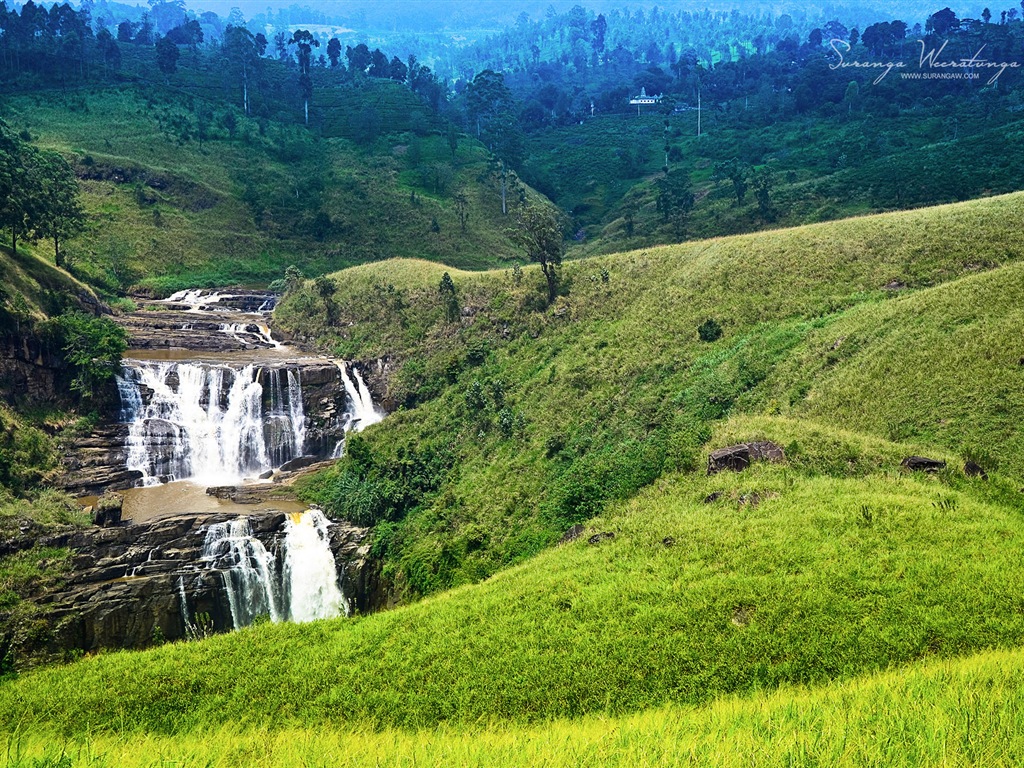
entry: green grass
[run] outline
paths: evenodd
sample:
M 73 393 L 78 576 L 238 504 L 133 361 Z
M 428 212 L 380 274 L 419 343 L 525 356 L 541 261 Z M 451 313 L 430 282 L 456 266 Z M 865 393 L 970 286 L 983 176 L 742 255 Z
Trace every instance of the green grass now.
M 806 413 L 842 428 L 856 411 L 850 424 L 881 437 L 913 438 L 924 452 L 953 448 L 983 458 L 983 465 L 1024 478 L 1023 454 L 994 447 L 1016 445 L 1014 386 L 1019 343 L 1015 335 L 1022 196 L 1012 195 L 976 202 L 719 239 L 567 263 L 563 271 L 569 290 L 548 310 L 537 310 L 537 271 L 525 268 L 520 283 L 510 270 L 473 274 L 451 270 L 465 315 L 458 323 L 445 323 L 437 287 L 443 268 L 422 262 L 388 261 L 335 274 L 339 325 L 327 328 L 323 301 L 309 289 L 292 294 L 277 311 L 278 324 L 348 359 L 387 357 L 390 374 L 386 402 L 394 415 L 365 434 L 371 457 L 368 467 L 342 466 L 307 488 L 308 495 L 341 516 L 353 514 L 343 491 L 353 472 L 377 480 L 378 549 L 399 591 L 414 596 L 479 579 L 530 556 L 613 500 L 627 498 L 667 470 L 691 468 L 712 424 L 729 413 Z M 944 340 L 952 321 L 941 297 L 967 291 L 954 301 L 991 320 L 983 356 L 963 339 Z M 854 372 L 859 356 L 828 379 L 831 362 L 863 347 L 876 357 L 871 372 Z M 724 335 L 712 343 L 701 342 L 696 329 L 709 317 L 719 321 Z M 843 381 L 846 372 L 875 397 L 860 398 Z M 416 479 L 419 465 L 432 466 L 433 486 Z M 926 344 L 908 335 L 923 324 L 929 329 Z M 859 321 L 864 343 L 841 329 Z M 892 338 L 877 348 L 871 345 L 883 327 Z M 468 399 L 475 386 L 483 393 L 482 403 Z M 834 352 L 831 347 L 841 336 L 851 337 Z M 885 290 L 893 282 L 907 287 L 904 291 Z M 925 302 L 940 302 L 922 315 Z
M 1021 739 L 1024 710 L 1024 655 L 1019 651 L 1003 651 L 946 661 L 931 661 L 838 684 L 809 689 L 786 687 L 776 692 L 724 698 L 700 708 L 672 706 L 624 717 L 593 716 L 532 726 L 444 726 L 424 731 L 373 731 L 360 727 L 261 726 L 250 729 L 229 726 L 186 737 L 96 734 L 70 740 L 26 731 L 7 739 L 6 767 L 57 765 L 125 768 L 172 764 L 181 768 L 245 766 L 315 765 L 408 767 L 429 765 L 502 766 L 687 766 L 891 766 L 1017 766 L 1024 746 Z
M 588 524 L 588 533 L 613 531 L 615 537 L 595 545 L 584 539 L 551 549 L 478 585 L 459 588 L 380 615 L 302 625 L 263 625 L 198 643 L 181 643 L 145 652 L 105 654 L 70 666 L 31 672 L 0 686 L 0 721 L 29 734 L 42 730 L 77 740 L 94 733 L 175 734 L 183 740 L 220 728 L 261 729 L 472 727 L 479 724 L 528 723 L 596 715 L 619 716 L 669 705 L 705 705 L 726 694 L 751 694 L 788 685 L 817 686 L 918 661 L 1019 646 L 1024 638 L 1024 571 L 1017 552 L 1024 527 L 1020 494 L 997 478 L 987 483 L 958 476 L 908 476 L 898 469 L 902 446 L 796 422 L 765 420 L 728 422 L 713 444 L 739 436 L 787 439 L 796 457 L 787 466 L 757 466 L 742 474 L 674 474 Z M 830 473 L 826 458 L 838 452 L 846 459 Z
M 890 437 L 948 446 L 971 456 L 988 468 L 1003 467 L 1019 476 L 1024 468 L 1020 417 L 1024 409 L 1021 386 L 1024 381 L 1024 346 L 1018 333 L 1024 318 L 1024 274 L 1019 263 L 879 304 L 854 308 L 827 328 L 812 332 L 770 379 L 768 388 L 789 412 Z
M 427 119 L 416 134 L 401 120 L 389 119 L 376 141 L 362 146 L 343 137 L 345 130 L 320 132 L 282 123 L 237 118 L 239 127 L 233 139 L 221 123 L 230 106 L 214 108 L 208 140 L 200 144 L 196 136 L 197 114 L 208 105 L 175 89 L 86 88 L 65 96 L 55 93 L 12 96 L 4 101 L 5 116 L 15 127 L 28 129 L 40 145 L 62 151 L 77 163 L 90 221 L 89 231 L 69 244 L 68 253 L 78 274 L 113 293 L 138 283 L 163 292 L 184 286 L 267 282 L 279 278 L 288 264 L 296 263 L 310 275 L 359 263 L 398 256 L 427 258 L 469 268 L 488 268 L 516 256 L 496 189 L 480 180 L 487 154 L 476 141 L 462 136 L 454 159 L 444 139 Z M 393 110 L 408 115 L 412 93 L 391 83 L 367 83 L 361 91 L 326 94 L 322 109 L 329 115 L 343 115 L 353 99 L 367 99 L 390 115 Z M 441 164 L 448 169 L 444 189 L 425 186 L 417 169 Z M 463 231 L 451 196 L 465 189 L 469 216 Z M 317 234 L 313 227 L 318 211 L 331 219 L 330 228 Z M 408 151 L 415 144 L 417 165 L 410 165 Z

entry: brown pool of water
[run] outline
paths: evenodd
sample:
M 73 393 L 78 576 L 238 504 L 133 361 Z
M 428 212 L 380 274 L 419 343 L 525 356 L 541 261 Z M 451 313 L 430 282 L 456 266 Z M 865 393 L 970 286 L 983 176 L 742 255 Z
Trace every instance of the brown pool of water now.
M 277 500 L 251 505 L 242 505 L 206 494 L 206 487 L 184 480 L 143 488 L 135 488 L 120 492 L 123 496 L 122 519 L 137 523 L 185 514 L 199 514 L 220 513 L 244 515 L 264 511 L 278 511 L 288 513 L 301 513 L 307 509 L 307 505 L 297 501 Z

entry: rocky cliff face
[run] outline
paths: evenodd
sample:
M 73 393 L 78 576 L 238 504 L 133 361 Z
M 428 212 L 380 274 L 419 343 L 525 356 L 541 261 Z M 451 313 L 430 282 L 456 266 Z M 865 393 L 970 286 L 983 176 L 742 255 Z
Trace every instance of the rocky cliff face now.
M 23 401 L 37 405 L 60 400 L 58 385 L 62 362 L 58 354 L 40 339 L 32 335 L 0 334 L 0 398 L 9 402 Z
M 42 537 L 26 536 L 0 543 L 0 555 L 33 547 L 67 547 L 73 551 L 73 566 L 62 589 L 36 598 L 31 631 L 24 631 L 11 617 L 0 614 L 0 658 L 12 650 L 19 664 L 66 658 L 70 653 L 122 648 L 135 649 L 189 637 L 190 632 L 226 632 L 233 628 L 230 602 L 223 570 L 203 561 L 202 550 L 208 527 L 232 517 L 219 514 L 195 516 L 183 515 L 140 524 L 81 530 Z M 356 612 L 368 614 L 384 606 L 386 599 L 377 562 L 369 556 L 368 529 L 337 522 L 330 525 L 330 545 L 338 567 L 342 591 Z M 247 516 L 252 533 L 274 555 L 282 557 L 285 513 L 267 512 Z

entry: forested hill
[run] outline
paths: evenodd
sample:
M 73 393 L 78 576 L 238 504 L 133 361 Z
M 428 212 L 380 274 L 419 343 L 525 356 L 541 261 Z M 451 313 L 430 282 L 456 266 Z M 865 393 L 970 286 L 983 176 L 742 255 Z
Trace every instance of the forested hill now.
M 4 75 L 0 117 L 6 121 L 5 168 L 22 173 L 15 143 L 57 154 L 77 179 L 82 207 L 62 254 L 62 263 L 75 274 L 114 296 L 137 285 L 162 292 L 184 285 L 272 282 L 292 263 L 311 275 L 353 264 L 401 255 L 431 258 L 467 268 L 496 266 L 518 254 L 509 234 L 514 218 L 509 201 L 527 199 L 532 193 L 477 140 L 464 134 L 445 114 L 439 81 L 413 60 L 398 63 L 402 77 L 379 77 L 264 56 L 266 41 L 239 28 L 215 45 L 201 46 L 202 29 L 189 22 L 161 37 L 155 27 L 125 22 L 122 30 L 94 32 L 87 16 L 62 5 L 48 11 L 28 3 L 17 14 L 0 7 L 0 69 Z M 39 192 L 21 184 L 0 217 L 9 244 L 16 239 L 57 257 L 37 216 L 29 219 Z
M 478 269 L 526 256 L 510 236 L 531 187 L 557 204 L 570 255 L 584 255 L 960 200 L 1017 190 L 1024 173 L 1020 111 L 1024 98 L 1019 67 L 973 79 L 905 79 L 897 71 L 877 82 L 875 70 L 838 67 L 837 61 L 898 61 L 914 68 L 921 44 L 951 62 L 983 49 L 987 62 L 1011 62 L 1024 45 L 1024 23 L 1017 8 L 992 8 L 972 19 L 947 8 L 894 20 L 864 11 L 773 13 L 575 7 L 522 15 L 509 27 L 456 36 L 360 32 L 323 13 L 295 8 L 252 17 L 195 13 L 176 3 L 155 3 L 146 13 L 102 2 L 88 13 L 27 3 L 15 12 L 0 4 L 0 86 L 6 94 L 0 109 L 13 128 L 69 160 L 85 191 L 87 236 L 69 244 L 69 265 L 110 292 L 123 291 L 146 275 L 149 287 L 164 290 L 186 283 L 270 282 L 294 261 L 308 275 L 391 256 L 415 256 Z M 638 111 L 629 101 L 643 90 L 660 99 Z

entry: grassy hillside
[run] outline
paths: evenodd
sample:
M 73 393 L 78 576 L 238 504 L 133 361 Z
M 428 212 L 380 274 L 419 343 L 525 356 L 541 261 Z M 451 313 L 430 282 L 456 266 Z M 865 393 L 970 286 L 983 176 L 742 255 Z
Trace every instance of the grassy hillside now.
M 1013 486 L 948 475 L 908 477 L 897 469 L 903 446 L 795 421 L 741 418 L 723 425 L 713 442 L 768 436 L 792 446 L 786 466 L 759 465 L 742 474 L 677 473 L 590 523 L 587 533 L 615 533 L 594 544 L 585 538 L 553 549 L 486 581 L 375 616 L 302 625 L 263 625 L 198 643 L 183 643 L 144 652 L 107 654 L 67 667 L 36 671 L 0 686 L 0 720 L 28 735 L 43 732 L 77 741 L 102 732 L 143 740 L 150 733 L 175 734 L 180 745 L 220 727 L 254 732 L 291 729 L 431 728 L 446 722 L 456 735 L 459 727 L 631 713 L 670 705 L 704 705 L 725 694 L 747 694 L 792 684 L 815 686 L 912 662 L 1017 646 L 1024 640 L 1023 572 L 1016 542 L 1024 533 L 1023 505 Z M 811 695 L 811 717 L 820 717 L 834 691 Z M 901 679 L 907 684 L 924 685 L 929 672 Z M 668 725 L 663 712 L 646 723 Z
M 952 448 L 981 456 L 985 467 L 1024 477 L 1020 455 L 1006 450 L 992 463 L 982 448 L 1003 444 L 1017 412 L 1005 392 L 1019 374 L 1015 322 L 1022 195 L 675 246 L 567 264 L 563 274 L 564 295 L 545 310 L 537 271 L 453 274 L 463 315 L 457 322 L 446 322 L 437 288 L 443 268 L 417 261 L 369 265 L 335 275 L 337 326 L 327 327 L 323 301 L 309 289 L 289 295 L 276 315 L 282 326 L 318 338 L 325 348 L 351 359 L 387 355 L 392 374 L 389 404 L 399 412 L 366 433 L 358 451 L 307 488 L 308 494 L 339 516 L 378 523 L 377 544 L 400 588 L 414 595 L 477 580 L 538 551 L 612 500 L 628 498 L 667 471 L 695 468 L 712 424 L 733 412 L 808 414 L 842 428 L 848 411 L 864 414 L 853 424 L 883 437 L 916 438 L 924 451 Z M 1002 353 L 976 356 L 958 375 L 928 377 L 931 372 L 958 368 L 947 348 L 960 343 L 962 358 L 977 349 L 958 338 L 901 349 L 915 328 L 926 327 L 933 342 L 951 327 L 944 297 L 967 291 L 972 298 L 957 300 L 985 318 L 993 334 L 984 347 Z M 872 353 L 888 373 L 864 385 L 874 398 L 857 398 L 830 361 L 860 349 L 868 355 L 878 334 L 892 340 Z M 859 342 L 844 328 L 857 322 L 874 331 Z M 705 342 L 698 331 L 711 319 L 722 335 Z M 1003 290 L 971 289 L 978 279 Z M 887 421 L 897 418 L 903 426 L 894 434 Z M 938 302 L 932 312 L 919 311 L 929 301 Z
M 786 687 L 774 693 L 724 699 L 699 708 L 672 706 L 627 717 L 596 716 L 533 726 L 502 725 L 437 728 L 422 732 L 268 725 L 248 730 L 232 726 L 188 737 L 96 734 L 70 742 L 47 735 L 22 733 L 10 740 L 7 763 L 11 768 L 42 765 L 113 767 L 151 766 L 156 758 L 183 768 L 246 766 L 310 765 L 327 760 L 338 766 L 470 765 L 475 766 L 656 766 L 749 766 L 753 760 L 760 766 L 878 766 L 1016 765 L 1020 750 L 1023 657 L 1020 651 L 986 653 L 961 660 L 919 663 L 904 669 L 811 690 Z
M 482 177 L 487 156 L 480 144 L 463 136 L 453 156 L 446 139 L 427 118 L 408 126 L 410 92 L 393 84 L 368 82 L 355 94 L 325 93 L 323 111 L 340 121 L 356 102 L 372 103 L 389 122 L 381 122 L 376 136 L 359 144 L 329 131 L 323 135 L 294 125 L 246 118 L 235 110 L 163 86 L 82 89 L 67 95 L 48 92 L 5 98 L 3 114 L 16 129 L 27 129 L 40 145 L 63 152 L 75 161 L 91 223 L 88 232 L 69 245 L 75 272 L 113 292 L 138 283 L 163 290 L 186 285 L 268 282 L 281 276 L 286 265 L 295 263 L 311 275 L 363 262 L 398 256 L 430 258 L 469 268 L 493 267 L 518 253 L 505 232 L 509 221 L 501 215 L 499 193 Z M 467 218 L 464 231 L 453 196 L 465 193 Z
M 70 764 L 131 765 L 158 757 L 187 764 L 271 764 L 334 757 L 339 764 L 670 764 L 863 765 L 1013 764 L 1023 708 L 1024 572 L 1017 545 L 1024 533 L 1023 466 L 1012 450 L 1020 279 L 1021 194 L 983 201 L 633 253 L 566 265 L 560 298 L 545 309 L 537 272 L 451 273 L 458 290 L 459 318 L 446 319 L 437 285 L 446 268 L 420 260 L 367 265 L 338 274 L 331 326 L 322 293 L 294 289 L 277 311 L 279 322 L 353 358 L 390 353 L 392 416 L 349 441 L 346 458 L 304 488 L 333 514 L 376 526 L 373 545 L 401 594 L 426 598 L 385 613 L 304 625 L 261 624 L 232 634 L 135 653 L 106 654 L 0 682 L 0 712 L 11 766 L 66 755 Z M 709 476 L 704 469 L 710 448 L 765 438 L 785 448 L 785 461 Z M 900 465 L 912 453 L 947 461 L 941 472 L 915 475 Z M 964 475 L 965 452 L 986 466 L 988 479 Z M 576 521 L 586 524 L 580 539 L 547 547 Z
M 44 247 L 23 247 L 19 246 L 17 255 L 5 246 L 0 246 L 0 332 L 12 329 L 19 323 L 31 322 L 58 314 L 64 310 L 98 305 L 97 297 L 92 289 L 63 270 L 57 268 L 47 260 Z
M 1018 190 L 1024 154 L 1018 146 L 1007 148 L 1004 140 L 1024 127 L 1011 110 L 983 109 L 975 102 L 946 103 L 939 114 L 932 105 L 900 115 L 863 114 L 857 111 L 824 119 L 767 119 L 755 110 L 748 112 L 737 103 L 724 113 L 717 109 L 705 110 L 702 136 L 697 139 L 695 110 L 669 116 L 667 133 L 664 115 L 600 115 L 576 124 L 530 134 L 524 176 L 571 215 L 581 237 L 573 255 L 608 253 L 681 240 L 674 224 L 665 221 L 657 209 L 657 181 L 662 175 L 667 146 L 672 148 L 671 168 L 688 174 L 697 200 L 681 232 L 688 240 L 831 220 L 878 211 L 914 208 Z M 731 180 L 715 174 L 717 166 L 737 160 L 747 168 L 771 169 L 773 180 L 769 196 L 773 215 L 766 217 L 760 209 L 749 175 L 743 201 L 738 201 Z

